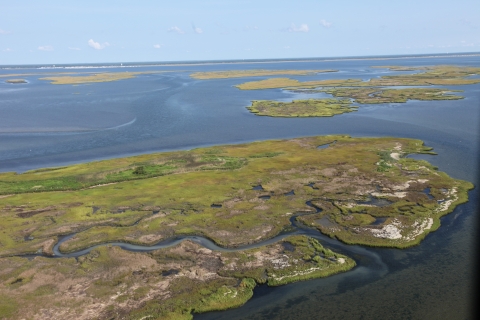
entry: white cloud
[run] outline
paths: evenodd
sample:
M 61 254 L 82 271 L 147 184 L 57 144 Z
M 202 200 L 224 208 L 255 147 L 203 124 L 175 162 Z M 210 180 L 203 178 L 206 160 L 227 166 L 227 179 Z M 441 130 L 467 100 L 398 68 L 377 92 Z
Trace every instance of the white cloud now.
M 193 29 L 195 33 L 200 34 L 204 33 L 203 32 L 203 30 L 201 28 L 197 27 L 192 23 L 192 29 Z
M 258 26 L 250 26 L 246 25 L 244 30 L 247 31 L 257 31 L 259 29 Z
M 321 20 L 320 21 L 320 25 L 321 25 L 326 28 L 329 28 L 334 24 L 323 19 Z
M 75 47 L 68 47 L 69 50 L 74 50 L 78 51 L 82 49 Z
M 4 52 L 12 52 L 13 50 L 9 48 L 7 48 L 2 51 Z
M 49 45 L 44 45 L 46 46 L 40 46 L 39 45 L 38 50 L 43 51 L 53 51 L 54 49 L 53 47 Z
M 302 24 L 298 27 L 296 27 L 296 25 L 292 23 L 290 28 L 288 28 L 288 31 L 293 32 L 305 32 L 305 33 L 309 32 L 309 28 L 307 24 Z
M 184 34 L 185 32 L 183 30 L 176 26 L 174 26 L 167 29 L 168 32 L 175 32 L 179 34 Z
M 5 34 L 10 34 L 11 32 L 12 31 L 8 31 L 1 29 L 0 30 L 0 34 L 7 35 Z
M 107 42 L 101 44 L 98 42 L 96 42 L 92 39 L 91 38 L 88 42 L 88 45 L 93 48 L 97 50 L 100 50 L 105 48 L 107 47 L 111 45 Z
M 157 49 L 160 49 L 162 45 L 160 44 L 154 44 L 153 47 Z

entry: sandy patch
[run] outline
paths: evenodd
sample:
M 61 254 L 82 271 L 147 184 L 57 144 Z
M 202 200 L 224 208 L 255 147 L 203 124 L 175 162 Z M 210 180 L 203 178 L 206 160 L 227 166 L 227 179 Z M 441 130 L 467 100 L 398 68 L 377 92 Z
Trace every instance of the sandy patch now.
M 89 187 L 86 189 L 90 189 L 99 187 L 106 186 L 110 185 L 117 184 L 117 182 L 115 182 L 111 183 L 101 184 Z
M 391 158 L 398 161 L 399 159 L 400 161 L 400 153 L 393 152 L 395 153 L 391 153 L 390 156 Z
M 405 240 L 409 241 L 414 240 L 417 236 L 421 235 L 425 231 L 431 229 L 431 228 L 433 224 L 433 220 L 432 218 L 428 218 L 426 219 L 420 219 L 416 220 L 412 226 L 414 228 L 410 233 L 409 235 L 404 237 Z
M 457 188 L 453 188 L 453 189 L 447 192 L 446 195 L 451 197 L 451 198 L 439 204 L 439 205 L 435 210 L 436 213 L 448 210 L 451 205 L 456 201 L 458 200 L 457 192 Z
M 410 184 L 417 181 L 411 180 L 410 180 L 402 184 L 393 186 L 392 185 L 391 189 L 396 190 L 404 190 L 408 188 L 409 188 Z
M 149 244 L 154 243 L 156 243 L 163 239 L 163 236 L 158 234 L 147 234 L 149 235 L 144 235 L 138 238 L 139 241 L 143 243 Z
M 274 279 L 278 281 L 282 280 L 286 278 L 290 278 L 298 276 L 306 275 L 318 270 L 319 270 L 323 269 L 319 267 L 315 267 L 302 271 L 297 271 L 290 274 L 284 276 L 278 277 L 273 274 L 270 276 Z
M 375 229 L 371 228 L 370 231 L 374 237 L 380 238 L 391 239 L 393 240 L 402 238 L 399 227 L 401 226 L 401 222 L 396 219 L 394 219 L 391 224 L 384 225 L 381 229 Z
M 385 193 L 373 192 L 371 195 L 375 197 L 391 197 L 404 198 L 407 194 L 407 192 L 403 192 Z
M 371 228 L 355 228 L 355 230 L 360 231 L 369 230 L 374 237 L 393 240 L 413 241 L 417 237 L 422 234 L 427 230 L 431 229 L 433 222 L 433 218 L 421 218 L 416 220 L 411 226 L 402 224 L 398 219 L 393 219 L 391 223 L 383 226 L 381 229 Z M 412 228 L 412 230 L 408 232 L 408 235 L 401 235 L 407 230 L 409 229 Z

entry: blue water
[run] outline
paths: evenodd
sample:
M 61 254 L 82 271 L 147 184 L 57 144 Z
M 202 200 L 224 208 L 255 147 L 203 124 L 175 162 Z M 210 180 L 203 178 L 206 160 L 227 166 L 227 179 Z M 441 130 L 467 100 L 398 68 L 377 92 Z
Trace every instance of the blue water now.
M 196 80 L 189 77 L 190 72 L 199 71 L 243 69 L 337 69 L 341 72 L 293 78 L 301 80 L 367 78 L 403 73 L 369 67 L 376 65 L 419 66 L 445 64 L 480 66 L 480 56 L 428 57 L 394 57 L 388 60 L 348 59 L 332 59 L 301 61 L 256 61 L 232 63 L 132 65 L 128 68 L 110 65 L 108 69 L 41 69 L 37 66 L 18 66 L 14 69 L 0 68 L 0 74 L 102 71 L 169 71 L 158 74 L 141 75 L 134 79 L 85 85 L 53 85 L 40 79 L 41 75 L 25 75 L 28 84 L 5 84 L 0 77 L 0 171 L 23 171 L 41 167 L 54 166 L 156 151 L 196 148 L 202 146 L 326 134 L 349 134 L 355 136 L 395 136 L 421 139 L 439 155 L 423 157 L 453 177 L 471 181 L 478 185 L 478 157 L 480 102 L 480 85 L 448 86 L 453 89 L 464 90 L 465 99 L 454 101 L 410 101 L 404 104 L 360 105 L 359 111 L 330 118 L 294 119 L 259 117 L 249 113 L 245 107 L 253 100 L 265 99 L 288 100 L 304 98 L 311 95 L 280 90 L 241 91 L 232 86 L 243 82 L 263 78 L 207 80 Z M 404 250 L 363 248 L 370 256 L 375 255 L 381 263 L 364 263 L 361 253 L 354 257 L 360 264 L 353 271 L 327 278 L 297 283 L 276 288 L 259 287 L 255 292 L 254 298 L 238 309 L 194 316 L 199 319 L 298 319 L 319 318 L 338 319 L 351 318 L 421 319 L 432 318 L 466 319 L 472 304 L 471 296 L 475 230 L 479 196 L 477 188 L 470 193 L 471 201 L 444 218 L 440 229 L 426 237 L 420 246 Z

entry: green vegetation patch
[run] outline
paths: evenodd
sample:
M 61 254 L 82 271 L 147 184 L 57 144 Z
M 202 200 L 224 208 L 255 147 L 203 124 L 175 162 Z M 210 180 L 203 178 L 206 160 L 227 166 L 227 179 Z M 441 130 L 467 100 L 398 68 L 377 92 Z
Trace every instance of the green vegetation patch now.
M 363 104 L 399 103 L 404 103 L 410 100 L 422 100 L 426 101 L 445 100 L 454 100 L 463 99 L 463 97 L 452 93 L 457 92 L 463 92 L 460 90 L 450 90 L 427 88 L 411 88 L 395 89 L 373 88 L 334 88 L 332 89 L 325 89 L 321 91 L 331 94 L 335 97 L 344 98 L 350 98 L 355 100 L 355 102 Z
M 236 85 L 236 87 L 242 90 L 259 90 L 264 89 L 287 88 L 314 88 L 322 86 L 353 86 L 357 85 L 362 81 L 359 79 L 350 79 L 342 80 L 344 79 L 334 80 L 321 80 L 307 81 L 303 82 L 296 80 L 288 78 L 270 78 L 265 80 L 252 81 Z
M 37 192 L 64 191 L 77 190 L 126 181 L 142 179 L 192 171 L 229 170 L 239 169 L 247 163 L 247 159 L 242 157 L 232 157 L 219 154 L 215 148 L 205 150 L 204 154 L 194 153 L 169 153 L 155 156 L 149 155 L 118 160 L 109 160 L 79 165 L 72 167 L 38 169 L 21 174 L 9 173 L 0 174 L 0 195 Z
M 93 73 L 70 75 L 53 76 L 41 78 L 39 79 L 49 81 L 53 84 L 70 84 L 74 85 L 79 84 L 95 83 L 104 82 L 109 82 L 122 80 L 134 78 L 139 75 L 146 74 L 151 74 L 160 73 L 164 71 L 153 71 L 131 72 L 115 72 Z
M 419 86 L 442 85 L 463 85 L 480 83 L 480 79 L 468 79 L 469 76 L 480 74 L 480 68 L 476 67 L 442 66 L 407 68 L 409 70 L 420 70 L 424 72 L 414 74 L 402 75 L 383 76 L 379 78 L 373 78 L 368 81 L 364 81 L 360 79 L 316 80 L 303 82 L 287 78 L 272 78 L 263 80 L 246 82 L 235 86 L 242 90 L 252 90 L 282 88 L 305 88 L 303 89 L 322 87 L 374 87 L 397 86 Z M 390 68 L 394 70 L 400 70 L 393 67 L 382 67 L 385 68 Z M 403 71 L 406 68 L 400 67 Z
M 252 106 L 246 108 L 253 113 L 261 116 L 282 117 L 330 117 L 339 114 L 356 111 L 358 107 L 352 106 L 351 100 L 345 99 L 310 99 L 308 100 L 295 100 L 291 102 L 281 102 L 266 100 L 258 100 L 252 102 Z
M 249 156 L 249 158 L 269 158 L 277 156 L 282 154 L 282 152 L 263 152 L 265 153 L 260 153 Z
M 0 304 L 2 313 L 18 318 L 32 318 L 42 309 L 54 318 L 91 312 L 97 318 L 140 318 L 149 316 L 176 319 L 191 319 L 193 313 L 237 307 L 250 298 L 257 283 L 265 283 L 272 286 L 325 276 L 351 269 L 356 264 L 353 260 L 323 247 L 319 241 L 305 236 L 290 236 L 277 243 L 252 249 L 227 252 L 210 250 L 187 240 L 173 247 L 145 253 L 128 252 L 106 244 L 115 241 L 151 245 L 168 238 L 188 234 L 202 235 L 225 247 L 235 247 L 268 239 L 291 227 L 291 216 L 299 212 L 298 220 L 344 242 L 374 246 L 403 248 L 417 244 L 428 234 L 440 227 L 440 218 L 468 199 L 467 191 L 473 187 L 472 183 L 451 178 L 426 162 L 404 157 L 412 153 L 433 153 L 418 140 L 397 138 L 354 138 L 338 135 L 267 141 L 107 160 L 47 170 L 33 170 L 23 174 L 5 173 L 0 175 L 2 181 L 28 184 L 41 181 L 61 181 L 75 177 L 76 181 L 104 182 L 108 177 L 121 175 L 121 182 L 74 190 L 7 194 L 0 197 L 0 300 L 16 302 Z M 77 233 L 59 247 L 63 253 L 101 244 L 105 244 L 76 259 L 36 257 L 31 260 L 11 256 L 28 253 L 51 253 L 59 235 Z M 169 172 L 169 174 L 150 176 L 154 172 Z M 331 145 L 323 150 L 316 147 L 326 144 Z
M 337 72 L 337 70 L 273 70 L 255 69 L 250 70 L 235 70 L 219 71 L 199 72 L 193 73 L 189 76 L 196 79 L 214 79 L 237 78 L 246 77 L 263 76 L 286 75 L 311 75 L 319 73 L 333 72 Z
M 426 162 L 404 157 L 411 153 L 431 153 L 431 148 L 424 147 L 421 141 L 396 138 L 353 138 L 346 136 L 323 136 L 235 145 L 147 155 L 94 162 L 49 170 L 35 170 L 20 174 L 8 173 L 0 174 L 3 189 L 15 187 L 22 192 L 15 195 L 12 189 L 2 190 L 5 195 L 0 198 L 0 235 L 1 255 L 43 252 L 50 253 L 57 236 L 78 232 L 75 236 L 62 243 L 61 250 L 67 252 L 102 243 L 118 241 L 149 245 L 177 235 L 196 234 L 205 236 L 224 246 L 236 246 L 260 241 L 272 237 L 291 225 L 289 219 L 294 212 L 315 212 L 305 203 L 309 200 L 322 209 L 331 223 L 327 228 L 313 222 L 323 232 L 348 242 L 358 241 L 364 244 L 402 247 L 416 244 L 428 233 L 438 228 L 440 216 L 449 212 L 457 205 L 467 200 L 467 190 L 473 186 L 469 183 L 453 179 L 438 171 Z M 354 213 L 401 219 L 355 229 L 348 216 Z M 390 240 L 374 230 L 395 222 L 401 236 Z M 75 189 L 39 192 L 34 186 L 48 186 L 47 182 L 57 189 L 62 183 L 79 187 Z M 382 206 L 361 204 L 371 198 L 387 204 Z M 324 150 L 316 147 L 337 141 Z M 428 188 L 433 199 L 421 191 Z M 423 225 L 416 232 L 414 225 Z

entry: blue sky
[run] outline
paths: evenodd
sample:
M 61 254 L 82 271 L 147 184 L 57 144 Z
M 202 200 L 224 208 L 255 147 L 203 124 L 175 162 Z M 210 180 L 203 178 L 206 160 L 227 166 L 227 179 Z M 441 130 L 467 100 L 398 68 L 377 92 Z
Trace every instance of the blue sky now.
M 287 58 L 378 55 L 467 52 L 480 52 L 480 0 L 437 1 L 429 0 L 375 1 L 371 0 L 355 1 L 281 1 L 277 0 L 235 1 L 203 0 L 149 1 L 145 0 L 129 1 L 93 1 L 89 0 L 75 1 L 22 1 L 0 0 L 0 65 L 17 64 L 41 64 L 161 61 Z

